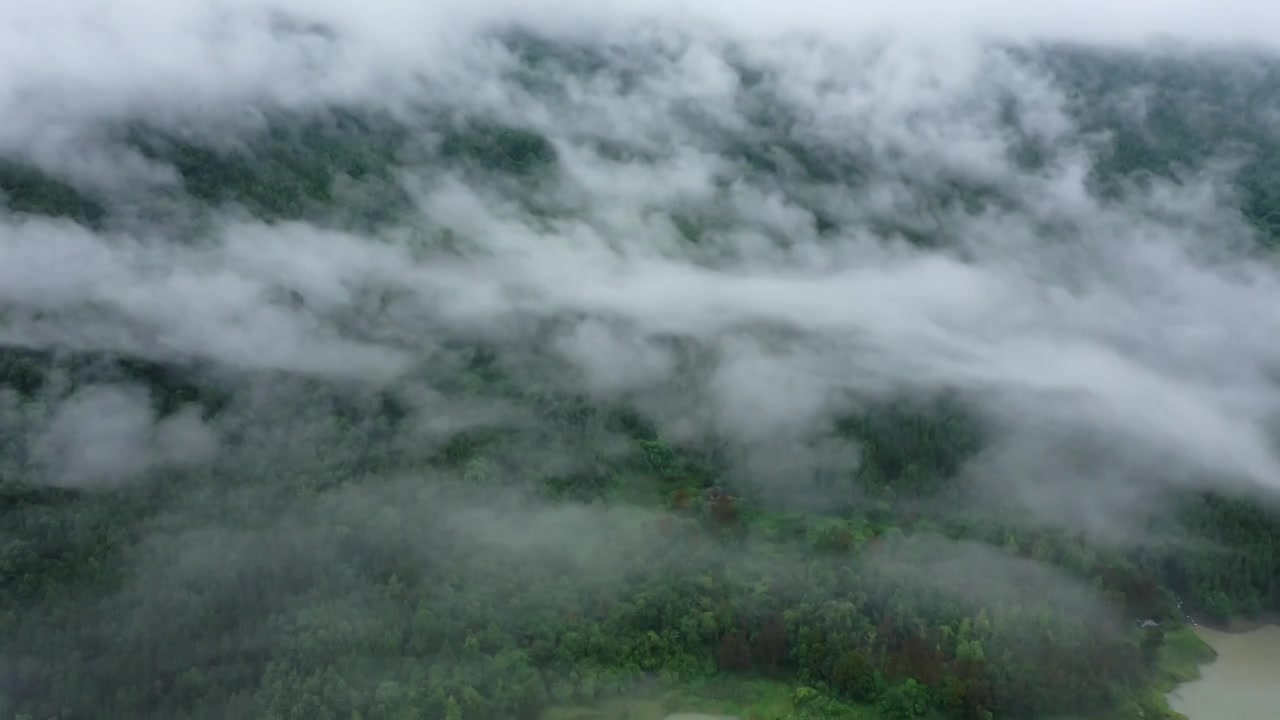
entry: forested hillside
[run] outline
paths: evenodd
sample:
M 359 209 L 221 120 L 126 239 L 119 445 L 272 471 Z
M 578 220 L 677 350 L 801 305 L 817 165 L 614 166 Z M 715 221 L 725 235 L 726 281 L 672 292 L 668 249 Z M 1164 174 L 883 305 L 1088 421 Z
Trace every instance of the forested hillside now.
M 955 51 L 888 42 L 849 46 L 806 37 L 756 43 L 693 28 L 649 27 L 630 33 L 488 28 L 457 54 L 397 75 L 341 43 L 344 29 L 272 20 L 270 35 L 286 47 L 325 47 L 368 71 L 236 80 L 87 100 L 73 112 L 35 92 L 30 118 L 0 138 L 0 718 L 529 719 L 655 688 L 717 687 L 733 701 L 733 679 L 771 678 L 794 689 L 792 718 L 1169 718 L 1160 653 L 1189 613 L 1206 623 L 1280 614 L 1280 464 L 1276 452 L 1280 207 L 1280 61 L 1265 53 L 1122 49 L 1072 43 L 977 43 Z

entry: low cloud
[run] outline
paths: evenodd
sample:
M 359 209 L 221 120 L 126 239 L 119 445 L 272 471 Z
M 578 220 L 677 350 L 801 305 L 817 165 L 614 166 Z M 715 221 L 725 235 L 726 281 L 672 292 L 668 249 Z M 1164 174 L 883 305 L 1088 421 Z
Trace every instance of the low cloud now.
M 239 2 L 217 8 L 171 8 L 134 0 L 107 12 L 69 1 L 22 10 L 3 25 L 9 63 L 0 91 L 19 112 L 0 138 L 0 154 L 39 168 L 107 204 L 98 228 L 11 212 L 0 219 L 0 342 L 33 350 L 111 351 L 163 362 L 207 363 L 225 373 L 294 373 L 368 393 L 446 393 L 443 370 L 467 365 L 448 348 L 483 347 L 512 387 L 584 391 L 599 401 L 636 406 L 673 440 L 728 444 L 744 483 L 785 490 L 860 455 L 828 442 L 833 421 L 890 398 L 956 392 L 1001 437 L 968 471 L 976 484 L 1004 488 L 1049 517 L 1062 486 L 1083 481 L 1104 506 L 1141 513 L 1148 490 L 1225 487 L 1270 491 L 1280 484 L 1280 460 L 1271 438 L 1280 403 L 1274 383 L 1276 322 L 1261 311 L 1280 300 L 1273 260 L 1255 252 L 1259 232 L 1244 215 L 1234 175 L 1253 152 L 1238 146 L 1207 151 L 1167 172 L 1123 176 L 1109 195 L 1096 176 L 1117 151 L 1114 134 L 1079 114 L 1076 85 L 1107 62 L 1204 60 L 1243 84 L 1265 78 L 1271 51 L 1213 59 L 1207 48 L 1233 45 L 1264 23 L 1191 7 L 1027 8 L 992 2 L 960 11 L 925 2 L 846 10 L 826 3 L 706 5 L 687 15 L 662 2 L 602 5 L 575 17 L 554 3 L 533 13 L 494 1 L 448 18 L 440 5 Z M 365 127 L 334 109 L 390 119 L 387 137 L 356 130 L 349 172 L 297 182 L 320 203 L 335 186 L 369 210 L 322 223 L 275 175 L 253 176 L 254 168 L 294 168 L 305 153 L 339 155 L 338 144 L 282 129 L 313 116 L 325 127 Z M 131 132 L 155 131 L 247 163 L 212 179 L 130 142 Z M 81 443 L 128 474 L 136 452 L 97 450 L 152 444 L 154 417 L 121 411 L 114 435 Z M 1065 469 L 1055 443 L 1092 434 L 1106 438 L 1105 469 Z M 1074 77 L 1044 58 L 1043 39 L 1111 47 Z M 1104 93 L 1130 123 L 1148 123 L 1153 96 L 1141 76 Z M 1186 45 L 1142 56 L 1140 37 L 1167 32 Z M 1257 133 L 1277 133 L 1275 104 L 1247 111 Z M 243 192 L 222 203 L 195 193 L 218 178 Z M 1187 94 L 1188 118 L 1209 117 L 1206 100 Z M 248 198 L 272 205 L 284 218 L 255 218 Z M 906 28 L 906 8 L 932 19 Z M 68 418 L 58 436 L 89 432 Z M 448 412 L 471 413 L 454 392 Z
M 53 408 L 47 420 L 30 440 L 30 458 L 39 469 L 38 475 L 47 483 L 61 487 L 90 488 L 113 487 L 138 480 L 151 471 L 185 467 L 208 461 L 218 450 L 218 435 L 202 421 L 197 408 L 187 408 L 163 419 L 156 418 L 147 391 L 126 386 L 90 386 L 72 394 Z

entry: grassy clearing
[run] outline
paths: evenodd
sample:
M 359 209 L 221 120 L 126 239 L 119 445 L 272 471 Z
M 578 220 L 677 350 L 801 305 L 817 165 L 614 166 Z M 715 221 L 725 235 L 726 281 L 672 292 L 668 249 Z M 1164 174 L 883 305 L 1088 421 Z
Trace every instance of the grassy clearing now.
M 1171 690 L 1177 685 L 1200 678 L 1200 667 L 1216 659 L 1217 653 L 1188 626 L 1168 631 L 1165 637 L 1165 642 L 1160 652 L 1158 683 L 1166 686 L 1164 692 Z

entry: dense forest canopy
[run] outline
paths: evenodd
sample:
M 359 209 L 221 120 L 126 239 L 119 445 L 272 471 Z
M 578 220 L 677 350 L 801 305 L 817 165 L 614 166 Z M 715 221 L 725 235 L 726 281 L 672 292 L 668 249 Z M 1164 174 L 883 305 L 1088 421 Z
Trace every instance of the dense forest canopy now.
M 488 4 L 461 19 L 374 2 L 363 16 L 330 4 L 244 2 L 214 14 L 135 3 L 79 25 L 53 11 L 27 10 L 0 37 L 16 50 L 0 90 L 11 109 L 0 146 L 0 718 L 528 719 L 648 688 L 767 676 L 795 686 L 793 718 L 1167 718 L 1159 660 L 1166 633 L 1191 612 L 1207 621 L 1280 614 L 1280 455 L 1277 451 L 1280 277 L 1280 57 L 1266 50 L 1074 35 L 992 38 L 818 32 L 824 13 L 773 34 L 721 17 L 596 9 L 573 21 Z M 86 62 L 71 41 L 108 54 Z M 1170 15 L 1170 33 L 1197 26 Z

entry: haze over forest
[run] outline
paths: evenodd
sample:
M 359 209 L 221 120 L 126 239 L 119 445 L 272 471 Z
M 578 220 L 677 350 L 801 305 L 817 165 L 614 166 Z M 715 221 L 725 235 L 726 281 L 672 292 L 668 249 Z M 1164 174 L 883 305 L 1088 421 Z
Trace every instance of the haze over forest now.
M 1268 33 L 1280 12 L 1263 3 L 940 3 L 714 2 L 474 3 L 308 0 L 47 2 L 7 9 L 0 21 L 0 706 L 0 718 L 535 718 L 655 687 L 712 687 L 755 677 L 795 687 L 796 718 L 1165 718 L 1165 638 L 1191 613 L 1210 622 L 1280 613 L 1280 267 L 1280 57 Z

